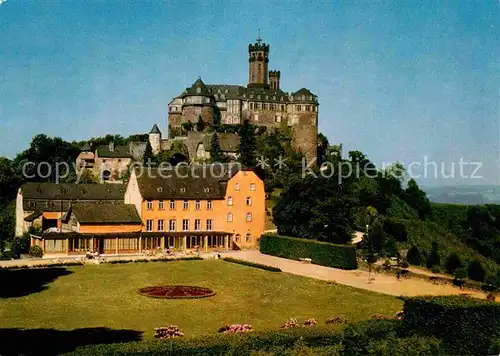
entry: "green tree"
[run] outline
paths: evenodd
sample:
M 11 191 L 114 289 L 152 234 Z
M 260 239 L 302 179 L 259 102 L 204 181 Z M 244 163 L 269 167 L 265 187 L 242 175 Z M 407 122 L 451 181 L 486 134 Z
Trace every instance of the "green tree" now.
M 254 126 L 250 124 L 248 119 L 246 119 L 243 124 L 240 128 L 239 132 L 240 140 L 238 148 L 239 160 L 244 167 L 249 168 L 254 168 L 256 165 L 255 158 L 256 146 L 256 142 L 255 131 Z
M 222 152 L 221 150 L 219 137 L 217 133 L 213 133 L 211 143 L 210 153 L 211 161 L 214 162 L 222 163 L 226 161 L 225 156 Z
M 451 253 L 448 257 L 445 263 L 445 269 L 447 273 L 452 274 L 453 274 L 455 270 L 463 266 L 462 262 L 458 254 L 456 253 Z
M 430 214 L 431 208 L 430 202 L 426 195 L 426 193 L 420 189 L 417 183 L 414 179 L 410 179 L 406 188 L 403 195 L 403 199 L 409 206 L 413 208 L 417 211 L 420 218 L 424 219 Z
M 201 132 L 203 132 L 206 126 L 206 124 L 204 120 L 202 119 L 201 115 L 200 115 L 196 124 L 196 131 Z
M 467 273 L 469 278 L 476 281 L 482 282 L 485 280 L 486 274 L 485 268 L 483 267 L 482 263 L 478 260 L 473 260 L 468 264 Z
M 419 266 L 423 264 L 423 259 L 421 251 L 419 250 L 417 246 L 413 245 L 408 251 L 407 253 L 407 257 L 406 258 L 409 264 Z
M 320 133 L 318 134 L 317 143 L 317 161 L 318 165 L 321 165 L 326 160 L 328 152 L 329 143 L 328 139 L 324 134 Z
M 439 248 L 438 244 L 435 242 L 433 242 L 431 251 L 428 257 L 427 258 L 426 265 L 429 269 L 433 267 L 434 266 L 440 266 L 441 261 L 440 257 Z
M 183 122 L 181 126 L 184 131 L 185 132 L 192 131 L 192 130 L 194 126 L 192 122 L 190 121 L 188 121 L 184 123 Z
M 148 164 L 154 160 L 154 155 L 152 149 L 151 143 L 148 140 L 143 156 L 143 163 Z

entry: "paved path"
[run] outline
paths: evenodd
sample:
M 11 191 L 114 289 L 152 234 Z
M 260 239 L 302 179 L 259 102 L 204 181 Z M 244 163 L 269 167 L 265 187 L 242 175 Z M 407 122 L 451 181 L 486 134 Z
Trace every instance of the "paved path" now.
M 431 282 L 416 278 L 407 278 L 399 280 L 394 276 L 383 274 L 376 274 L 372 273 L 375 279 L 368 281 L 369 272 L 360 270 L 344 270 L 316 265 L 310 264 L 305 264 L 301 262 L 262 254 L 258 251 L 250 250 L 252 251 L 241 251 L 224 253 L 224 256 L 228 256 L 266 265 L 280 268 L 283 272 L 329 281 L 334 281 L 338 283 L 358 288 L 391 295 L 400 296 L 435 295 L 467 294 L 483 298 L 485 297 L 484 293 L 472 290 L 463 289 L 447 284 L 435 284 Z

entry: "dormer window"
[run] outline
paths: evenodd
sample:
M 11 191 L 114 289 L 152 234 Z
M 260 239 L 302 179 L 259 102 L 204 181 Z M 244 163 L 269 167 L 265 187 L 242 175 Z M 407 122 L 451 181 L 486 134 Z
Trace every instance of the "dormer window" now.
M 41 188 L 38 188 L 36 189 L 37 193 L 41 193 L 42 192 Z
M 64 194 L 66 193 L 66 189 L 65 188 L 61 188 L 60 191 L 63 195 Z
M 157 187 L 157 192 L 161 193 L 162 191 L 163 193 L 163 187 Z
M 186 192 L 186 188 L 180 188 L 180 192 L 183 193 L 185 193 Z
M 204 192 L 207 193 L 209 193 L 210 192 L 210 188 L 204 188 Z
M 197 89 L 197 93 L 201 93 L 201 89 L 199 86 Z
M 87 189 L 83 189 L 82 192 L 83 194 L 87 194 L 88 193 Z
M 36 205 L 34 201 L 29 201 L 29 207 L 31 208 L 35 208 Z

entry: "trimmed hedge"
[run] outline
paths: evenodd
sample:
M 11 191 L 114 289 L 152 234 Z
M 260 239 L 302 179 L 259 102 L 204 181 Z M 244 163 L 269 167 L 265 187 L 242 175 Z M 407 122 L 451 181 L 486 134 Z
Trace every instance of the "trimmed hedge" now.
M 229 257 L 226 257 L 222 259 L 227 262 L 239 264 L 247 266 L 261 269 L 273 272 L 282 272 L 282 270 L 276 267 L 264 265 L 263 264 L 255 263 L 248 261 L 243 260 Z
M 298 328 L 284 330 L 215 335 L 196 338 L 176 339 L 157 341 L 134 342 L 118 344 L 103 344 L 78 348 L 71 355 L 176 355 L 240 355 L 245 356 L 257 351 L 274 349 L 278 347 L 287 349 L 292 348 L 300 341 L 301 345 L 318 347 L 341 344 L 343 333 L 329 329 L 314 329 Z
M 455 296 L 439 297 L 418 297 L 405 299 L 404 306 L 404 318 L 403 329 L 405 334 L 416 334 L 435 337 L 442 339 L 444 349 L 447 353 L 465 355 L 487 354 L 494 341 L 500 338 L 500 304 L 468 297 Z
M 298 260 L 301 258 L 310 258 L 312 263 L 325 266 L 339 268 L 348 270 L 357 269 L 356 250 L 354 246 L 350 245 L 339 245 L 323 242 L 319 242 L 315 240 L 303 239 L 278 235 L 263 235 L 260 240 L 260 250 L 262 253 L 284 258 Z

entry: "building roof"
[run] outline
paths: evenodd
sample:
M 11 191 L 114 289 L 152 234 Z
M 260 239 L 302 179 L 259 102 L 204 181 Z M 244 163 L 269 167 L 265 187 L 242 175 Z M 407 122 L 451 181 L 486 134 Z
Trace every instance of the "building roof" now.
M 29 182 L 24 184 L 20 188 L 24 199 L 64 200 L 123 200 L 124 198 L 125 187 L 120 184 L 94 184 L 46 183 Z
M 157 169 L 152 169 L 141 173 L 136 171 L 139 190 L 143 198 L 147 200 L 153 200 L 186 199 L 190 200 L 199 199 L 222 199 L 225 197 L 227 181 L 235 175 L 241 168 L 236 164 L 223 164 L 209 165 L 201 165 L 177 166 L 167 170 L 160 171 Z
M 93 204 L 78 203 L 71 205 L 70 209 L 61 220 L 67 221 L 72 213 L 80 224 L 142 224 L 142 221 L 134 205 L 130 204 L 101 204 L 97 206 Z
M 97 154 L 99 157 L 108 158 L 132 158 L 131 155 L 129 146 L 117 145 L 112 146 L 108 145 L 102 145 L 97 148 Z
M 214 134 L 217 134 L 219 138 L 220 146 L 222 152 L 227 152 L 236 153 L 238 150 L 239 140 L 239 136 L 234 133 L 215 133 L 213 134 L 209 134 L 205 135 L 203 142 L 205 151 L 209 151 L 211 149 L 211 145 Z
M 35 220 L 39 217 L 42 216 L 43 212 L 39 210 L 37 210 L 35 211 L 24 218 L 25 221 L 30 222 L 34 221 Z
M 209 90 L 200 77 L 193 83 L 191 87 L 186 89 L 186 95 L 208 96 L 212 96 Z
M 161 136 L 161 132 L 158 127 L 157 124 L 154 124 L 154 125 L 151 130 L 150 133 L 151 134 L 160 134 Z
M 312 93 L 309 89 L 305 88 L 300 88 L 297 92 L 293 93 L 293 102 L 309 102 L 316 103 L 317 101 L 317 96 Z

